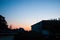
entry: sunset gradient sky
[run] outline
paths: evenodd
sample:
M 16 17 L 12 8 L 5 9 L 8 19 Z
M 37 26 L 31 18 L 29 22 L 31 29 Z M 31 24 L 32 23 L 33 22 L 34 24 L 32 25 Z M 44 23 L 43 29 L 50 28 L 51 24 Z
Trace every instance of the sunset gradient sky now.
M 54 18 L 56 18 L 60 17 L 60 0 L 0 0 L 0 15 L 3 15 L 5 18 L 6 16 L 6 18 L 8 25 L 13 25 L 13 28 L 17 28 L 22 27 L 26 29 L 26 30 L 30 29 L 30 26 L 42 20 Z

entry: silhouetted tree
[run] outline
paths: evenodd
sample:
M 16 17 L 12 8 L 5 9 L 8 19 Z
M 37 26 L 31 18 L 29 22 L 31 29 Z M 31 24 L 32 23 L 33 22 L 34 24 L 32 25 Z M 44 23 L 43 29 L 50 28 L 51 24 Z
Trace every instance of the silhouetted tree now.
M 5 16 L 4 18 L 1 14 L 0 17 L 0 34 L 2 32 L 6 32 L 6 31 L 8 28 L 7 21 L 6 23 Z

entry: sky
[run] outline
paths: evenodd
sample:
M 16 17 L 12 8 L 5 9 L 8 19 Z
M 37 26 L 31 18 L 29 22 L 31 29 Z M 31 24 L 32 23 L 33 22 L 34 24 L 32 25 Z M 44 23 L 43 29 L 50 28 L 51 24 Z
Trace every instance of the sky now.
M 42 21 L 40 20 L 45 20 L 49 19 L 58 18 L 60 17 L 60 0 L 0 0 L 0 15 L 3 15 L 5 17 L 8 24 L 9 25 L 13 25 L 12 29 L 13 28 L 17 28 L 22 27 L 26 29 L 27 30 L 31 29 L 31 27 L 30 26 L 36 23 Z

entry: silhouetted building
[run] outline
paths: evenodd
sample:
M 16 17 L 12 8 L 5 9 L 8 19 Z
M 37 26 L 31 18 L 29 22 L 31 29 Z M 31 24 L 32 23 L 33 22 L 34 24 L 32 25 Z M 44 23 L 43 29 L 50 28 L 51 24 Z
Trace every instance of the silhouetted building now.
M 42 21 L 35 24 L 30 27 L 32 27 L 32 31 L 41 32 L 42 34 L 46 34 L 50 33 L 54 34 L 53 33 L 57 34 L 60 33 L 60 20 L 42 20 Z
M 55 33 L 60 31 L 60 20 L 45 20 L 43 21 L 42 22 L 42 29 L 48 30 L 52 32 L 56 32 Z
M 32 31 L 41 32 L 42 22 L 39 22 L 31 26 L 32 27 Z

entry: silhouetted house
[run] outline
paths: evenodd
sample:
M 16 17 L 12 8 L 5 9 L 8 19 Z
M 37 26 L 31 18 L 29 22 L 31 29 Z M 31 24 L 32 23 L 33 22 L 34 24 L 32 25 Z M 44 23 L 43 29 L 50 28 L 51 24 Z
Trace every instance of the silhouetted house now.
M 42 23 L 43 22 L 39 22 L 31 26 L 32 27 L 32 31 L 40 32 L 41 31 Z
M 56 33 L 60 32 L 60 20 L 43 20 L 45 21 L 41 21 L 43 22 L 42 27 L 42 29 L 49 30 L 51 32 L 55 32 Z
M 32 27 L 32 31 L 42 32 L 42 34 L 48 34 L 49 32 L 54 33 L 60 33 L 60 20 L 42 20 L 42 21 L 35 24 L 30 27 Z

